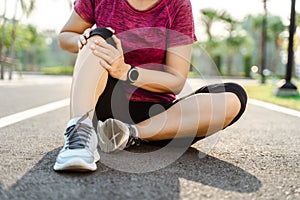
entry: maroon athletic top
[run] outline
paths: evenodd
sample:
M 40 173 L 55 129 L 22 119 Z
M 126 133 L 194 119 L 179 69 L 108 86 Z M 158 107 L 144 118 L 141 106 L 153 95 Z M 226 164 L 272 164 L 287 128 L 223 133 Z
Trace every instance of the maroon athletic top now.
M 191 5 L 190 0 L 161 0 L 152 7 L 146 10 L 142 11 L 137 10 L 130 5 L 127 0 L 76 0 L 74 4 L 75 11 L 85 20 L 90 23 L 94 24 L 98 27 L 110 27 L 114 29 L 117 37 L 121 39 L 125 58 L 125 62 L 131 65 L 147 69 L 164 71 L 166 51 L 168 47 L 184 45 L 193 43 L 196 39 L 194 32 L 194 25 Z M 175 99 L 175 95 L 171 93 L 156 93 L 141 89 L 128 84 L 123 84 L 127 97 L 132 101 L 155 102 L 159 103 L 171 101 Z

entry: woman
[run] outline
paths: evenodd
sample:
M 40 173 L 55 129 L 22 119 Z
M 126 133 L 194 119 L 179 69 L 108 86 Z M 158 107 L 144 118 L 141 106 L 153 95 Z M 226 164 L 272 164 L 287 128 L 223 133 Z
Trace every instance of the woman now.
M 74 71 L 71 98 L 71 119 L 68 123 L 65 135 L 65 143 L 57 158 L 54 166 L 55 170 L 95 171 L 97 167 L 95 163 L 100 159 L 97 149 L 98 142 L 102 152 L 112 152 L 118 149 L 121 150 L 141 140 L 155 143 L 166 144 L 172 139 L 179 140 L 185 138 L 192 138 L 193 142 L 218 131 L 236 122 L 245 110 L 247 99 L 245 91 L 238 85 L 231 83 L 219 84 L 203 87 L 192 94 L 177 100 L 175 95 L 181 91 L 185 83 L 190 66 L 191 52 L 191 44 L 196 40 L 190 0 L 76 0 L 74 4 L 74 11 L 58 36 L 62 49 L 78 54 Z M 93 126 L 92 121 L 94 114 L 98 118 L 97 131 Z M 93 29 L 94 24 L 97 27 L 110 27 L 109 29 L 101 28 Z

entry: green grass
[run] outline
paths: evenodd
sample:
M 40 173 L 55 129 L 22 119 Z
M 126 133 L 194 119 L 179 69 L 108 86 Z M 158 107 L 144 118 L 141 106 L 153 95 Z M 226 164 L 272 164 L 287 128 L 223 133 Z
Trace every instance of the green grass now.
M 285 96 L 287 97 L 281 96 L 275 96 L 274 92 L 277 88 L 277 86 L 273 86 L 270 84 L 266 84 L 264 85 L 249 85 L 244 86 L 247 92 L 249 97 L 255 99 L 260 100 L 282 106 L 298 110 L 300 110 L 300 96 L 295 96 L 297 95 L 291 96 Z M 300 84 L 297 84 L 298 92 L 300 88 Z
M 72 75 L 73 73 L 73 67 L 60 66 L 56 66 L 54 67 L 46 67 L 41 69 L 41 72 L 48 75 Z

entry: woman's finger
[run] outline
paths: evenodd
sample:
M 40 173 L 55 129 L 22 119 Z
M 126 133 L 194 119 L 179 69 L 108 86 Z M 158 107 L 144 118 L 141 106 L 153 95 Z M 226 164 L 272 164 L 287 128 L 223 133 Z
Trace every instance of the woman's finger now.
M 109 53 L 114 52 L 116 48 L 115 48 L 111 45 L 109 44 L 105 41 L 103 41 L 95 40 L 95 44 L 110 51 L 111 52 L 107 52 Z
M 86 39 L 90 37 L 90 32 L 93 30 L 91 28 L 87 28 L 84 32 L 83 34 L 85 38 Z
M 85 30 L 83 34 L 84 35 L 87 37 L 89 37 L 89 34 L 91 29 L 89 28 Z
M 87 44 L 87 40 L 84 35 L 79 35 L 78 44 L 79 49 L 82 49 L 83 46 Z
M 112 64 L 114 60 L 115 56 L 114 52 L 113 52 L 108 49 L 101 47 L 102 46 L 91 45 L 91 50 L 92 50 L 94 55 L 106 61 L 107 63 Z
M 108 60 L 111 65 L 112 63 L 113 62 L 121 56 L 123 55 L 123 53 L 120 40 L 119 39 L 118 47 L 119 45 L 119 49 L 116 48 L 109 44 L 105 42 L 99 42 L 97 47 L 102 48 L 98 50 L 101 51 L 110 57 L 111 59 Z
M 79 35 L 78 44 L 79 49 L 82 49 L 84 45 L 88 44 L 87 43 L 87 39 L 89 38 L 90 34 L 90 33 L 92 30 L 93 29 L 89 28 L 85 30 L 83 34 Z
M 78 48 L 81 50 L 83 46 L 80 40 L 78 40 Z
M 82 43 L 86 43 L 87 38 L 86 37 L 85 35 L 80 35 L 80 40 Z
M 83 49 L 82 48 L 87 42 L 83 35 L 79 35 L 78 44 L 79 49 Z
M 112 37 L 114 41 L 116 44 L 117 49 L 122 52 L 123 51 L 122 46 L 121 40 L 119 39 L 114 35 Z
M 112 70 L 112 66 L 105 61 L 101 59 L 100 60 L 100 65 L 109 72 L 110 71 Z
M 110 55 L 111 54 L 110 50 L 105 48 L 98 45 L 96 45 L 92 44 L 90 48 L 92 49 L 90 50 L 97 52 L 97 53 L 101 53 L 106 55 Z
M 113 33 L 115 33 L 115 30 L 110 27 L 107 27 L 107 29 L 111 31 Z

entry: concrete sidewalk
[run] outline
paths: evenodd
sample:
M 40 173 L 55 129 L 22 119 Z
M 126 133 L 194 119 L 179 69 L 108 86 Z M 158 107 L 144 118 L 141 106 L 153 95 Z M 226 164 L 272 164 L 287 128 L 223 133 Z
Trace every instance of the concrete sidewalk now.
M 101 160 L 98 164 L 98 170 L 93 173 L 55 173 L 52 169 L 56 157 L 62 145 L 62 135 L 68 115 L 68 109 L 64 108 L 0 129 L 0 199 L 110 199 L 249 199 L 300 199 L 300 133 L 300 118 L 249 104 L 244 116 L 235 124 L 220 132 L 210 139 L 206 139 L 197 143 L 185 151 L 185 153 L 172 163 L 163 168 L 145 173 L 131 173 L 123 171 L 119 171 L 103 164 L 112 157 L 117 164 L 137 162 L 131 169 L 136 172 L 143 166 L 148 169 L 159 164 L 164 165 L 165 158 L 172 156 L 179 150 L 172 148 L 158 156 L 148 152 L 155 152 L 159 148 L 151 146 L 141 146 L 133 148 L 130 152 L 146 154 L 148 159 L 139 165 L 140 161 L 131 157 L 123 157 L 118 154 L 113 155 L 101 154 Z M 203 148 L 208 145 L 208 149 Z
M 45 75 L 37 73 L 26 73 L 22 72 L 22 74 L 20 73 L 14 73 L 12 79 L 13 80 L 8 80 L 8 78 L 6 75 L 4 80 L 0 80 L 0 86 L 13 86 L 32 85 L 40 85 L 51 84 L 64 83 L 66 84 L 71 83 L 72 78 L 71 76 L 63 75 Z

